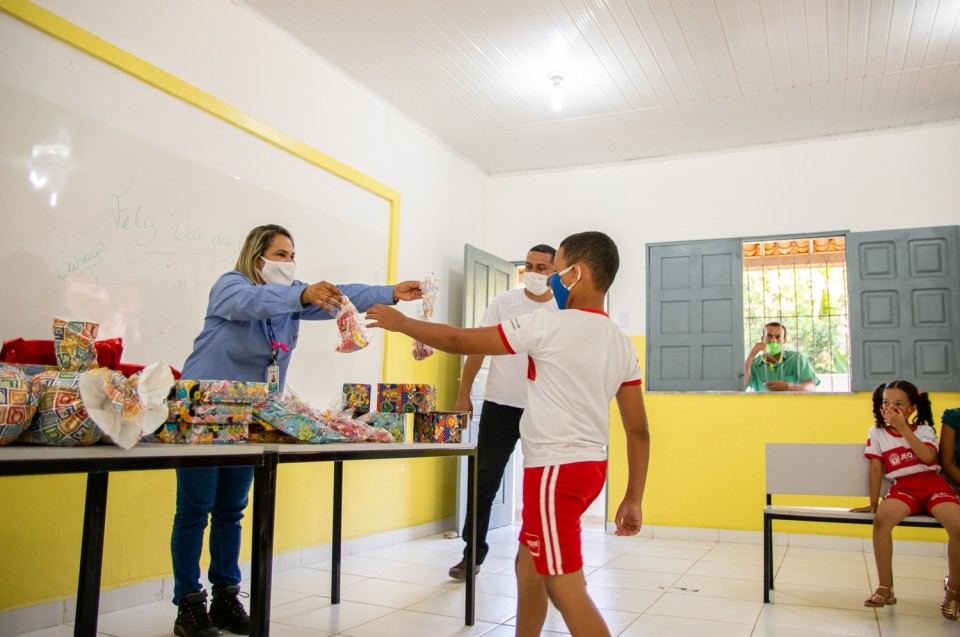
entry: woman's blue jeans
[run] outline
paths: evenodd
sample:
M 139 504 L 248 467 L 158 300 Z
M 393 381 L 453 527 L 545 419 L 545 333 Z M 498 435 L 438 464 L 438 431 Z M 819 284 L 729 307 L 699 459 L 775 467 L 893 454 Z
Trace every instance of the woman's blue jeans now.
M 210 555 L 209 580 L 213 589 L 239 585 L 241 577 L 239 561 L 243 512 L 247 505 L 254 471 L 252 466 L 233 467 L 177 469 L 177 501 L 171 541 L 171 547 L 174 581 L 173 603 L 177 605 L 183 596 L 201 590 L 200 575 L 200 560 L 204 534 L 209 515 L 211 527 L 209 542 Z

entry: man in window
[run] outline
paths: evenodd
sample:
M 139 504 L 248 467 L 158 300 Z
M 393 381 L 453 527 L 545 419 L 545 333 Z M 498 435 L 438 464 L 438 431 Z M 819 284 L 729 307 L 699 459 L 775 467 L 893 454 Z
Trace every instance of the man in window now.
M 745 361 L 745 385 L 748 390 L 763 392 L 793 391 L 814 392 L 820 381 L 808 359 L 801 352 L 785 349 L 787 333 L 786 327 L 778 322 L 770 322 L 764 326 L 762 340 L 754 345 Z

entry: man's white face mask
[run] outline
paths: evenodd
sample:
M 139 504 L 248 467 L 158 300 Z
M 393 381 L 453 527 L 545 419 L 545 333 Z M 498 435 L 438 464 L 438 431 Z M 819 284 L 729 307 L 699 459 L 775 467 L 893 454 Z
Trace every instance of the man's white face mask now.
M 533 295 L 538 296 L 545 294 L 549 290 L 548 277 L 544 275 L 533 272 L 523 272 L 523 282 L 526 289 Z
M 274 283 L 287 286 L 292 285 L 295 278 L 296 270 L 296 262 L 272 261 L 267 259 L 261 255 L 260 258 L 263 259 L 264 264 L 260 272 L 262 278 L 268 283 Z

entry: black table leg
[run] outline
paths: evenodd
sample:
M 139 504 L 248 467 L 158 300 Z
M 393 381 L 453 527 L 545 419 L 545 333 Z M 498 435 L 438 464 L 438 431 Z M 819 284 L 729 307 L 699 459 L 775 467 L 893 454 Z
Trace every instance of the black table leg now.
M 475 580 L 476 546 L 475 538 L 476 534 L 477 506 L 477 459 L 476 454 L 468 455 L 467 509 L 470 513 L 471 527 L 468 531 L 470 538 L 470 549 L 466 556 L 465 565 L 466 569 L 465 604 L 465 624 L 471 626 L 475 624 Z
M 342 556 L 341 547 L 342 535 L 342 497 L 343 475 L 343 461 L 334 461 L 333 521 L 332 536 L 332 562 L 331 585 L 331 604 L 340 604 L 341 562 Z
M 278 456 L 277 452 L 266 452 L 264 456 L 264 464 L 254 468 L 253 536 L 252 584 L 250 617 L 251 615 L 251 637 L 265 637 L 269 636 L 270 610 L 270 591 L 272 576 L 272 562 L 276 497 L 276 483 Z
M 97 631 L 104 537 L 108 479 L 109 473 L 92 473 L 87 474 L 87 482 L 77 602 L 74 633 L 75 637 L 95 637 Z

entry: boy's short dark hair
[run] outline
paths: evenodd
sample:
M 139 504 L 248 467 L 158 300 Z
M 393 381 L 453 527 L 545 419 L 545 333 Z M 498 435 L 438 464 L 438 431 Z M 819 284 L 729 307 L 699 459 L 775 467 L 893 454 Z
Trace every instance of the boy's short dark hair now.
M 555 258 L 556 250 L 550 246 L 545 244 L 539 244 L 529 249 L 528 252 L 533 252 L 544 253 L 549 255 L 552 262 Z
M 619 255 L 617 247 L 613 240 L 607 235 L 598 231 L 588 231 L 568 236 L 560 243 L 560 248 L 564 250 L 566 260 L 568 265 L 578 262 L 586 264 L 590 269 L 594 285 L 598 291 L 604 292 L 608 291 L 614 280 L 619 267 Z

